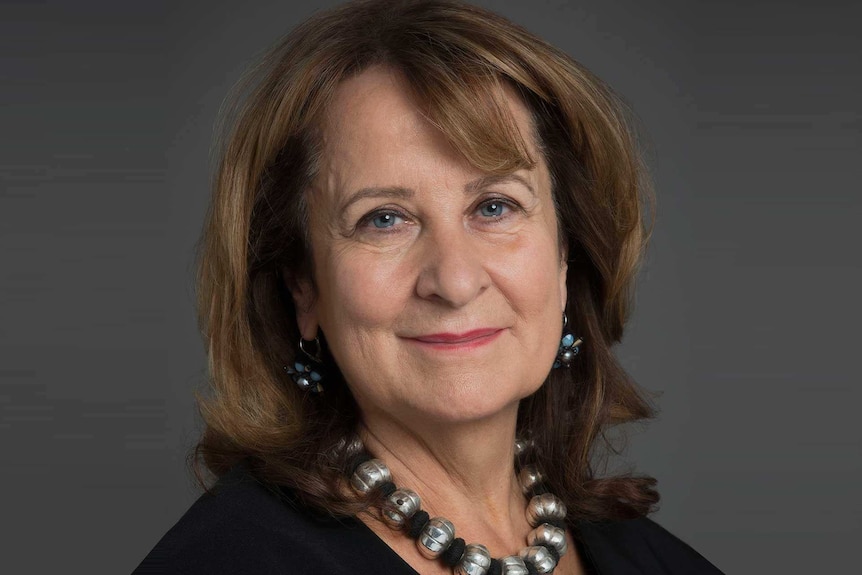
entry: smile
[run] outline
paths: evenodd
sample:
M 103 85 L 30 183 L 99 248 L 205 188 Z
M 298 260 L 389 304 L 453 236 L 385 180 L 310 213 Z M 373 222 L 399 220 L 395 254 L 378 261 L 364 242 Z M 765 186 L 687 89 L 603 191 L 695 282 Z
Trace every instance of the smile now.
M 426 349 L 441 351 L 464 351 L 474 349 L 491 343 L 505 330 L 501 328 L 484 328 L 470 331 L 458 334 L 454 333 L 443 333 L 429 334 L 406 339 Z

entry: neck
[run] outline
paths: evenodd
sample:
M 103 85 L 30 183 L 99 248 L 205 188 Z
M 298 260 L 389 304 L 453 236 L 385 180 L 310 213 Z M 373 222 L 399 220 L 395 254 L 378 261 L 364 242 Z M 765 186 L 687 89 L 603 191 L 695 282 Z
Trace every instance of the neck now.
M 514 468 L 514 443 L 517 412 L 517 403 L 489 418 L 465 423 L 412 421 L 409 425 L 383 414 L 366 413 L 359 433 L 369 452 L 384 461 L 391 471 L 395 485 L 414 490 L 422 500 L 422 508 L 432 516 L 444 516 L 455 524 L 458 535 L 468 541 L 480 541 L 494 551 L 507 555 L 522 545 L 529 528 L 525 516 L 526 499 L 520 491 Z

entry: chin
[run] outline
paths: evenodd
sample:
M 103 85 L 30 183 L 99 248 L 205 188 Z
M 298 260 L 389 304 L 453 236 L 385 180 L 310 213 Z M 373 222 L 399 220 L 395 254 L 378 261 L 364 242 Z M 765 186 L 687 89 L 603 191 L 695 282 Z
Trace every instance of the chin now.
M 532 389 L 526 388 L 522 385 L 518 386 L 502 384 L 500 382 L 488 381 L 474 385 L 454 385 L 441 394 L 438 387 L 434 402 L 413 403 L 412 408 L 427 419 L 450 423 L 463 423 L 476 422 L 512 412 L 516 413 L 519 401 L 533 393 L 540 386 L 541 382 Z

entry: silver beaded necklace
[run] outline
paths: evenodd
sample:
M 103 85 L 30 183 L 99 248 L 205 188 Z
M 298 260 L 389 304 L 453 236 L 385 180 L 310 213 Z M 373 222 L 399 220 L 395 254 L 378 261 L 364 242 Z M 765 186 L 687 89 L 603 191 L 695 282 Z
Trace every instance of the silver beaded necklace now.
M 366 494 L 376 489 L 382 491 L 385 496 L 380 510 L 382 518 L 387 525 L 396 530 L 404 530 L 415 539 L 418 550 L 425 557 L 432 560 L 438 559 L 451 566 L 455 575 L 527 575 L 552 573 L 567 550 L 565 523 L 566 507 L 561 500 L 544 489 L 542 476 L 532 464 L 519 468 L 518 479 L 523 493 L 530 498 L 526 512 L 528 521 L 533 528 L 527 538 L 527 545 L 516 555 L 493 559 L 485 546 L 480 544 L 465 544 L 463 539 L 455 537 L 455 527 L 448 519 L 441 517 L 430 518 L 421 508 L 421 500 L 415 492 L 406 488 L 398 488 L 392 483 L 390 470 L 381 460 L 372 458 L 364 451 L 352 458 L 350 483 L 359 494 Z M 515 440 L 516 457 L 522 455 L 531 445 L 529 441 Z

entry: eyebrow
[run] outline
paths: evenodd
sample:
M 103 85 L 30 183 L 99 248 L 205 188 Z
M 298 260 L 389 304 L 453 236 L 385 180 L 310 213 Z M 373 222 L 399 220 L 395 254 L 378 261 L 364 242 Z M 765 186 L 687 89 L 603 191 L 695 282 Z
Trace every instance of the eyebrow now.
M 399 186 L 389 186 L 385 187 L 366 187 L 355 192 L 341 204 L 337 213 L 342 217 L 350 206 L 363 199 L 372 198 L 407 199 L 412 198 L 415 192 L 411 189 Z M 535 197 L 536 193 L 531 184 L 523 177 L 514 173 L 499 175 L 488 175 L 480 177 L 466 184 L 464 190 L 465 195 L 471 196 L 476 195 L 489 186 L 502 183 L 515 182 L 522 184 Z
M 498 175 L 489 175 L 483 176 L 472 181 L 465 186 L 465 193 L 469 195 L 476 195 L 484 189 L 490 186 L 503 183 L 516 182 L 522 184 L 534 197 L 537 193 L 527 179 L 515 173 Z

